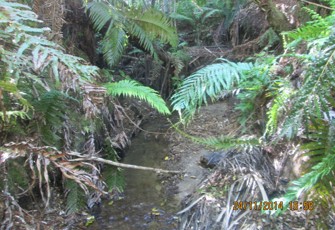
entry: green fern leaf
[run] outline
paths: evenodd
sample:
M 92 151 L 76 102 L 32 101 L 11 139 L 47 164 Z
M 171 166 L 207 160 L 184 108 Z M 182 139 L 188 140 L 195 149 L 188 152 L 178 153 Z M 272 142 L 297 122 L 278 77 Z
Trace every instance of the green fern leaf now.
M 34 102 L 33 104 L 36 114 L 35 114 L 37 122 L 36 124 L 40 133 L 41 133 L 42 139 L 45 143 L 51 146 L 61 139 L 57 132 L 62 126 L 64 119 L 64 115 L 67 108 L 66 99 L 69 99 L 73 101 L 77 101 L 72 98 L 64 93 L 55 90 L 51 90 L 42 94 L 40 100 Z
M 105 86 L 109 94 L 113 96 L 122 96 L 134 97 L 145 101 L 158 111 L 158 112 L 162 114 L 168 115 L 171 113 L 170 112 L 163 99 L 158 95 L 157 91 L 154 90 L 149 87 L 144 86 L 133 80 L 123 80 L 118 82 L 105 84 Z
M 151 39 L 158 38 L 164 43 L 170 43 L 175 48 L 178 44 L 178 37 L 175 29 L 167 17 L 165 17 L 163 13 L 157 10 L 153 9 L 148 10 L 144 12 L 140 9 L 134 9 L 127 12 L 127 16 L 130 21 L 135 24 L 142 28 L 142 29 Z M 139 31 L 133 30 L 135 36 L 140 37 Z
M 127 44 L 127 36 L 125 32 L 122 28 L 112 27 L 110 27 L 110 28 L 107 32 L 102 42 L 102 49 L 104 57 L 107 62 L 111 67 L 117 63 L 121 57 Z
M 214 148 L 220 150 L 225 149 L 229 149 L 239 147 L 257 146 L 261 144 L 260 143 L 259 139 L 255 138 L 237 138 L 226 136 L 222 136 L 218 137 L 200 138 L 200 143 L 205 145 L 211 148 Z
M 11 119 L 16 120 L 17 118 L 21 118 L 23 120 L 28 119 L 26 120 L 30 120 L 31 118 L 26 112 L 22 111 L 6 111 L 6 113 L 2 112 L 0 112 L 0 120 L 1 120 L 5 122 L 7 122 L 11 120 Z
M 278 121 L 280 112 L 284 110 L 285 106 L 285 105 L 288 101 L 290 97 L 293 93 L 291 88 L 289 88 L 287 84 L 283 84 L 276 92 L 277 92 L 277 94 L 273 101 L 273 103 L 270 108 L 269 108 L 267 113 L 268 117 L 268 121 L 267 121 L 265 133 L 264 135 L 268 134 L 271 135 L 277 130 L 278 125 Z
M 113 19 L 117 14 L 117 13 L 112 6 L 104 2 L 98 2 L 94 1 L 87 4 L 87 10 L 89 11 L 89 15 L 93 23 L 94 27 L 97 31 L 99 31 Z
M 127 7 L 127 10 L 122 9 L 125 7 L 117 7 L 117 2 L 98 2 L 94 1 L 86 5 L 89 12 L 89 14 L 95 28 L 99 31 L 108 25 L 109 29 L 105 35 L 102 43 L 104 56 L 109 64 L 110 65 L 114 65 L 121 56 L 125 47 L 127 39 L 126 32 L 130 35 L 138 38 L 141 46 L 156 58 L 155 48 L 154 50 L 153 41 L 158 38 L 165 43 L 169 43 L 173 46 L 177 46 L 178 42 L 178 38 L 175 27 L 174 28 L 168 18 L 164 16 L 164 14 L 159 11 L 154 9 L 144 10 L 141 8 L 133 8 Z
M 80 187 L 75 181 L 71 180 L 66 180 L 65 187 L 67 189 L 66 200 L 66 213 L 69 214 L 74 213 L 86 207 L 86 196 L 84 190 L 80 188 Z
M 200 22 L 201 20 L 201 23 L 205 23 L 205 21 L 211 17 L 216 14 L 220 13 L 222 12 L 218 9 L 214 9 L 207 7 L 202 7 L 203 12 L 202 13 L 200 17 L 201 18 Z
M 116 191 L 119 193 L 123 192 L 124 191 L 125 183 L 124 177 L 122 169 L 116 168 L 118 167 L 109 166 L 105 166 L 103 173 L 103 177 L 108 187 L 108 191 L 111 192 L 115 190 Z
M 288 206 L 289 202 L 300 199 L 301 195 L 310 196 L 309 199 L 326 203 L 331 194 L 326 194 L 333 190 L 333 186 L 332 185 L 335 181 L 333 176 L 335 171 L 335 122 L 333 121 L 329 123 L 321 119 L 315 118 L 309 128 L 309 134 L 308 136 L 311 141 L 302 145 L 301 150 L 306 152 L 305 156 L 309 156 L 309 160 L 306 164 L 312 164 L 311 170 L 298 179 L 292 182 L 292 184 L 288 189 L 285 195 L 280 200 L 284 202 L 284 206 Z M 281 213 L 279 209 L 277 214 Z
M 331 153 L 323 157 L 321 162 L 312 167 L 311 171 L 303 176 L 297 180 L 292 182 L 292 186 L 288 188 L 286 193 L 280 200 L 284 202 L 285 211 L 288 206 L 290 201 L 298 200 L 302 194 L 314 188 L 318 185 L 319 187 L 323 185 L 332 189 L 330 182 L 334 183 L 333 174 L 335 170 L 335 148 L 332 148 Z M 279 214 L 283 211 L 278 210 L 277 214 Z
M 207 147 L 212 148 L 219 150 L 246 147 L 255 146 L 259 146 L 261 143 L 259 139 L 252 137 L 245 137 L 237 138 L 223 135 L 218 137 L 209 137 L 205 138 L 197 137 L 190 135 L 180 129 L 177 124 L 173 124 L 172 127 L 180 134 L 196 143 L 198 143 Z
M 142 27 L 134 23 L 130 23 L 126 26 L 129 28 L 130 35 L 131 34 L 139 39 L 139 41 L 142 47 L 152 55 L 153 55 L 154 58 L 157 58 L 157 56 L 156 52 L 154 48 L 153 41 L 145 32 Z
M 185 79 L 172 97 L 171 100 L 172 100 L 173 110 L 178 111 L 180 114 L 182 119 L 186 119 L 187 120 L 193 116 L 197 108 L 201 106 L 203 103 L 207 104 L 208 97 L 215 101 L 216 96 L 224 90 L 229 90 L 233 88 L 234 83 L 238 83 L 243 76 L 243 72 L 251 69 L 253 65 L 250 63 L 234 63 L 229 61 L 225 59 L 219 59 L 224 63 L 213 64 L 205 67 L 199 70 Z M 183 110 L 183 113 L 180 112 Z
M 332 26 L 335 22 L 335 16 L 334 12 L 333 14 L 329 16 L 324 18 L 314 11 L 306 7 L 305 6 L 304 10 L 311 15 L 312 19 L 314 19 L 313 21 L 307 22 L 305 26 L 300 27 L 293 31 L 290 31 L 282 33 L 284 37 L 286 36 L 294 41 L 298 39 L 302 39 L 306 41 L 311 41 L 318 38 L 323 38 L 329 36 L 332 31 Z
M 175 12 L 174 11 L 171 15 L 170 13 L 170 18 L 172 18 L 176 20 L 183 21 L 185 21 L 193 26 L 194 26 L 194 22 L 196 22 L 191 18 L 181 14 L 179 14 Z

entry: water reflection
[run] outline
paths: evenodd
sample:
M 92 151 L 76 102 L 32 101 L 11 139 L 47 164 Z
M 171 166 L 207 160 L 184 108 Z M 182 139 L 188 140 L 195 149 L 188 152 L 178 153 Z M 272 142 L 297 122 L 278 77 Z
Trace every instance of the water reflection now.
M 108 229 L 121 230 L 150 229 L 169 230 L 176 229 L 176 221 L 174 215 L 178 209 L 176 200 L 172 197 L 165 197 L 162 188 L 161 182 L 157 177 L 156 173 L 147 171 L 130 169 L 125 169 L 125 174 L 126 186 L 124 194 L 124 199 L 115 201 L 110 205 L 105 201 L 101 206 L 101 212 L 97 217 L 96 223 L 89 229 Z M 132 140 L 132 144 L 126 154 L 124 161 L 125 163 L 151 167 L 161 167 L 161 163 L 168 152 L 168 143 L 166 138 L 162 135 L 158 136 L 141 132 L 137 137 Z M 147 131 L 165 132 L 167 126 L 162 122 L 153 121 L 144 127 Z

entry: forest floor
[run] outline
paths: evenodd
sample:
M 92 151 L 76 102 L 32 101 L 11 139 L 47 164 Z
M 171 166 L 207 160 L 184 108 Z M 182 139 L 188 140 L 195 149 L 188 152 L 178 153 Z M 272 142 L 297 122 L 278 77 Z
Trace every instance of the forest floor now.
M 201 156 L 212 151 L 198 144 L 193 142 L 175 131 L 170 134 L 169 154 L 169 159 L 166 163 L 166 168 L 173 170 L 180 170 L 184 172 L 182 176 L 173 176 L 168 179 L 168 185 L 167 192 L 174 193 L 181 202 L 183 208 L 188 209 L 179 215 L 181 224 L 181 229 L 203 229 L 195 223 L 192 223 L 192 217 L 198 221 L 207 222 L 202 225 L 214 229 L 221 229 L 224 224 L 232 229 L 316 229 L 317 215 L 310 216 L 307 211 L 286 211 L 283 215 L 276 217 L 265 214 L 260 211 L 243 212 L 243 210 L 239 210 L 238 214 L 231 213 L 227 219 L 227 214 L 222 212 L 229 202 L 227 199 L 228 190 L 236 178 L 232 175 L 228 175 L 233 180 L 221 179 L 226 176 L 217 168 L 211 169 L 202 167 L 200 163 Z M 187 127 L 187 133 L 197 137 L 205 137 L 225 135 L 232 135 L 240 133 L 241 129 L 237 117 L 237 113 L 234 109 L 234 101 L 229 102 L 222 102 L 202 107 L 192 121 Z M 282 194 L 287 186 L 287 181 L 284 184 L 273 186 L 274 191 L 266 191 L 273 194 Z M 280 176 L 273 166 L 270 177 L 275 184 Z M 276 153 L 268 160 L 275 162 L 275 156 L 284 163 L 290 162 L 280 157 L 279 148 Z M 223 187 L 217 186 L 221 183 L 226 183 Z

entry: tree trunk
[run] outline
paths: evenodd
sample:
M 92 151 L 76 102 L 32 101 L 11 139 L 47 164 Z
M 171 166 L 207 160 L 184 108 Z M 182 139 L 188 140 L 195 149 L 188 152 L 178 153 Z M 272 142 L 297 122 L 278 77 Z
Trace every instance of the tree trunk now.
M 278 9 L 273 1 L 274 0 L 254 0 L 254 1 L 261 9 L 265 11 L 267 15 L 267 19 L 269 24 L 276 33 L 279 34 L 284 31 L 288 31 L 294 29 L 294 25 L 290 24 L 285 14 Z
M 163 3 L 163 9 L 164 13 L 168 15 L 170 12 L 170 0 L 164 0 Z

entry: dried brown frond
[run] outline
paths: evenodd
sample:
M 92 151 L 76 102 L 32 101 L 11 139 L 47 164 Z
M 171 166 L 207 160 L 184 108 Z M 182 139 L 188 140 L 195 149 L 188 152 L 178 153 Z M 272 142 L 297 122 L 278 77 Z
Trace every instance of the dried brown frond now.
M 72 162 L 69 160 L 81 154 L 73 152 L 62 152 L 53 147 L 47 146 L 37 147 L 31 143 L 27 142 L 16 143 L 12 142 L 4 145 L 4 148 L 1 148 L 0 153 L 0 162 L 3 163 L 10 158 L 15 158 L 29 156 L 29 159 L 34 159 L 34 161 L 30 160 L 30 167 L 33 179 L 38 178 L 40 192 L 46 207 L 49 205 L 50 196 L 51 194 L 49 181 L 50 183 L 49 173 L 50 167 L 53 166 L 59 169 L 64 177 L 73 180 L 79 184 L 86 194 L 90 194 L 88 187 L 92 188 L 102 194 L 107 193 L 96 186 L 96 182 L 99 178 L 95 172 L 100 172 L 94 164 L 83 161 Z M 35 169 L 37 173 L 35 177 Z
M 268 200 L 268 194 L 272 193 L 274 189 L 274 177 L 273 175 L 274 169 L 269 159 L 260 148 L 249 148 L 242 151 L 232 150 L 223 153 L 223 157 L 216 169 L 202 184 L 200 189 L 204 195 L 206 199 L 196 198 L 200 195 L 194 195 L 187 203 L 192 204 L 186 208 L 181 212 L 182 216 L 181 229 L 237 229 L 250 217 L 251 211 L 246 209 L 242 209 L 234 210 L 234 202 L 241 201 L 257 201 Z M 194 205 L 194 200 L 198 201 Z
M 113 147 L 120 148 L 118 149 L 123 149 L 127 147 L 130 143 L 130 141 L 127 136 L 125 132 L 120 132 L 122 133 L 118 133 L 112 140 L 112 143 Z
M 94 119 L 97 115 L 101 113 L 101 109 L 100 107 L 104 105 L 106 92 L 106 89 L 102 87 L 91 85 L 93 84 L 86 84 L 81 87 L 81 88 L 84 93 L 83 104 L 83 108 L 85 113 L 85 117 L 90 119 Z
M 64 18 L 65 12 L 65 5 L 64 0 L 47 0 L 43 1 L 39 0 L 34 0 L 33 5 L 33 9 L 36 14 L 38 14 L 39 18 L 44 21 L 47 25 L 49 27 L 53 30 L 52 31 L 50 35 L 52 40 L 59 42 L 62 38 L 62 28 L 65 22 Z

